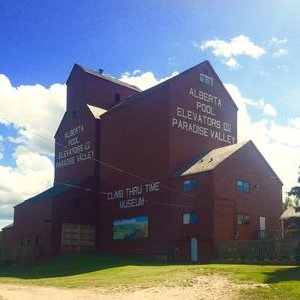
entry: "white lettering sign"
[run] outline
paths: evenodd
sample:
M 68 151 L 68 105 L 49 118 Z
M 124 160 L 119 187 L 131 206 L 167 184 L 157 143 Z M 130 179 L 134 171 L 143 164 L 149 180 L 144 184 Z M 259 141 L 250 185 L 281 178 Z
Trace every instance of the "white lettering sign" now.
M 137 198 L 125 200 L 121 200 L 119 203 L 119 208 L 128 208 L 142 206 L 144 205 L 145 201 L 144 197 L 139 197 Z
M 217 106 L 221 107 L 222 105 L 221 99 L 216 96 L 214 96 L 208 93 L 202 91 L 195 88 L 190 88 L 190 90 L 189 95 L 197 99 L 202 100 L 206 102 L 214 105 Z
M 75 164 L 84 161 L 89 160 L 94 158 L 94 152 L 91 148 L 91 141 L 81 142 L 80 139 L 80 134 L 84 132 L 84 125 L 79 126 L 74 128 L 64 133 L 65 143 L 63 144 L 67 145 L 64 150 L 57 153 L 56 158 L 55 164 L 55 168 L 60 168 Z
M 236 137 L 232 133 L 232 126 L 230 122 L 222 122 L 216 114 L 216 111 L 222 107 L 222 102 L 220 98 L 195 88 L 190 88 L 188 95 L 197 100 L 194 103 L 194 109 L 189 109 L 179 106 L 176 107 L 176 115 L 172 116 L 171 121 L 172 127 L 188 132 L 225 143 L 230 144 L 234 144 L 236 141 Z
M 106 199 L 109 200 L 119 200 L 119 205 L 118 205 L 120 209 L 127 208 L 142 206 L 145 204 L 145 198 L 147 194 L 160 191 L 160 182 L 154 182 L 152 183 L 147 183 L 143 185 L 139 185 L 128 187 L 126 187 L 122 189 L 118 189 L 114 191 L 106 193 Z

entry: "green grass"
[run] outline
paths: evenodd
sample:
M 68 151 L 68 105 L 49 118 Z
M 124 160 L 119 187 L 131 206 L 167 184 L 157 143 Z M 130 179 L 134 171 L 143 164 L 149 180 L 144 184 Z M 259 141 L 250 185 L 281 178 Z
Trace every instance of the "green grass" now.
M 242 297 L 248 299 L 300 299 L 300 266 L 294 266 L 239 265 L 231 264 L 187 265 L 172 265 L 164 263 L 156 258 L 146 257 L 137 257 L 89 256 L 69 256 L 54 259 L 50 261 L 33 266 L 24 268 L 0 267 L 0 283 L 14 283 L 23 284 L 46 285 L 61 287 L 69 287 L 84 288 L 89 287 L 120 288 L 151 287 L 161 284 L 169 286 L 179 285 L 183 286 L 191 284 L 193 277 L 200 275 L 218 274 L 225 276 L 238 283 L 266 283 L 270 286 L 267 288 L 261 287 L 242 291 Z
M 4 267 L 0 268 L 0 282 L 20 283 L 57 286 L 66 287 L 103 287 L 114 288 L 118 286 L 128 286 L 135 285 L 149 287 L 166 280 L 170 276 L 170 282 L 177 282 L 177 277 L 180 277 L 178 283 L 182 278 L 181 272 L 185 272 L 184 266 L 166 265 L 156 258 L 143 256 L 139 257 L 123 256 L 125 257 L 101 256 L 65 256 L 35 266 L 22 268 Z
M 300 299 L 300 266 L 294 266 L 250 265 L 219 264 L 214 265 L 208 265 L 204 266 L 205 271 L 222 274 L 239 283 L 265 283 L 270 286 L 267 288 L 260 288 L 246 290 L 241 293 L 247 299 Z

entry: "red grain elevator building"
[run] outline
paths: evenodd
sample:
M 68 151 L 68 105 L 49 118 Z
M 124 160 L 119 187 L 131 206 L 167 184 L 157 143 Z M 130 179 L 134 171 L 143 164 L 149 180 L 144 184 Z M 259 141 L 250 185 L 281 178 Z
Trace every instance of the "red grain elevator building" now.
M 103 74 L 75 64 L 67 82 L 67 109 L 55 136 L 55 171 L 54 186 L 48 190 L 15 206 L 14 225 L 4 229 L 4 239 L 6 255 L 16 258 L 25 254 L 48 256 L 72 252 L 92 252 L 115 254 L 156 254 L 168 256 L 170 260 L 208 261 L 217 256 L 216 243 L 221 240 L 246 239 L 250 240 L 265 237 L 268 230 L 279 230 L 282 210 L 281 193 L 282 183 L 252 141 L 237 143 L 237 107 L 208 61 L 204 62 L 170 79 L 144 91 Z

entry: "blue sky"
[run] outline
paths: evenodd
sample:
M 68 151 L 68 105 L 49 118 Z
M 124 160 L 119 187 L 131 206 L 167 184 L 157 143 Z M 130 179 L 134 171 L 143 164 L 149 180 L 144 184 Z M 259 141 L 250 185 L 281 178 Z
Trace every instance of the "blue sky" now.
M 51 186 L 53 179 L 53 135 L 64 110 L 65 100 L 65 83 L 73 64 L 78 63 L 96 70 L 102 68 L 105 73 L 146 88 L 170 76 L 175 72 L 180 72 L 205 60 L 209 60 L 238 105 L 240 117 L 239 140 L 251 138 L 284 182 L 284 191 L 296 183 L 298 167 L 300 163 L 300 61 L 297 56 L 300 52 L 299 17 L 300 2 L 295 0 L 235 1 L 168 0 L 70 1 L 29 1 L 7 0 L 0 2 L 0 140 L 0 226 L 11 221 L 15 204 Z

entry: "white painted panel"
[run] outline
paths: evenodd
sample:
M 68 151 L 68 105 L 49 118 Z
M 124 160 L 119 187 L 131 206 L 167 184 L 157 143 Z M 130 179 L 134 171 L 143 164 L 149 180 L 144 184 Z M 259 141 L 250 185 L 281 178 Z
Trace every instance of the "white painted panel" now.
M 264 216 L 260 216 L 260 230 L 266 230 L 266 218 Z

